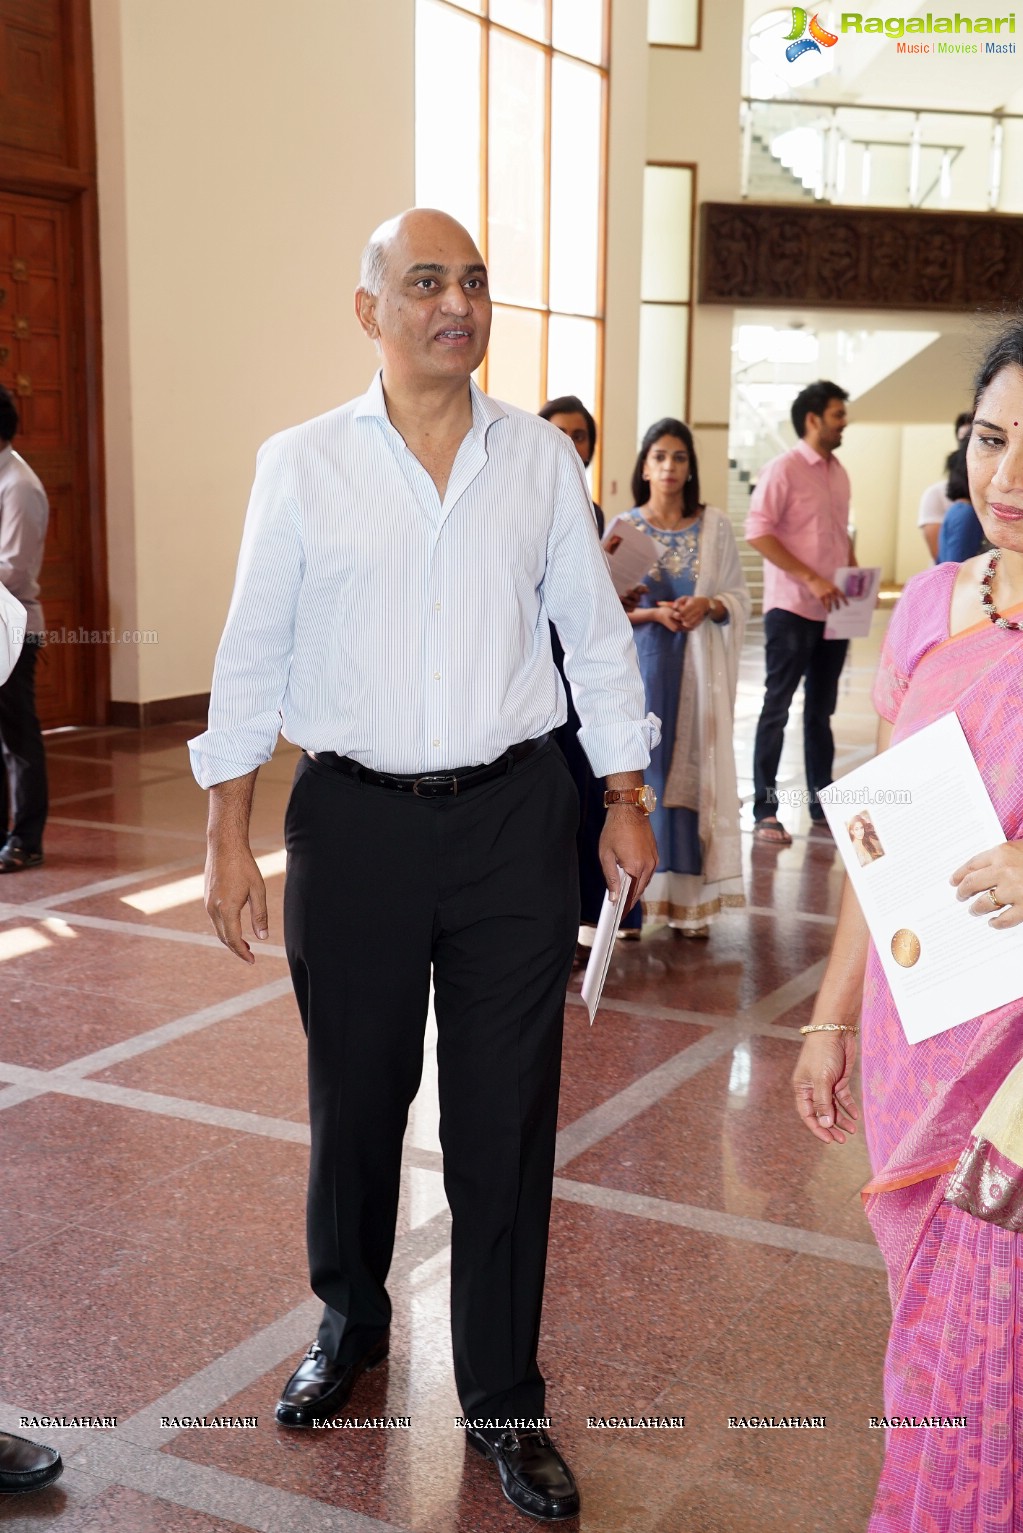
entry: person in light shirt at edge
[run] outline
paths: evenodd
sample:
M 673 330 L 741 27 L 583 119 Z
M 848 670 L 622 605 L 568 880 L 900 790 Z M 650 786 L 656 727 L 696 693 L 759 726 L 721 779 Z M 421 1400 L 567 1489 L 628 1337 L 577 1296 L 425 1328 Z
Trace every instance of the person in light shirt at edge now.
M 887 1268 L 893 1313 L 884 1369 L 885 1418 L 950 1421 L 939 1429 L 892 1428 L 887 1433 L 885 1457 L 868 1533 L 942 1533 L 1023 1527 L 1023 1485 L 1019 1471 L 1019 1429 L 1023 1404 L 1023 998 L 910 1045 L 856 897 L 847 880 L 833 946 L 793 1078 L 798 1117 L 816 1138 L 829 1145 L 856 1131 L 859 1112 L 850 1093 L 858 1030 L 863 1030 L 863 1119 L 873 1176 L 862 1195 Z M 961 563 L 934 566 L 908 581 L 890 622 L 873 691 L 880 752 L 953 712 L 957 715 L 1007 839 L 947 871 L 957 898 L 1014 944 L 1023 918 L 1023 736 L 1019 712 L 1023 636 L 1023 324 L 1015 323 L 991 346 L 979 370 L 967 457 L 970 497 L 993 549 Z M 814 1323 L 842 1340 L 844 1320 L 826 1306 Z
M 191 743 L 195 776 L 210 792 L 207 908 L 220 939 L 242 960 L 253 961 L 241 927 L 245 907 L 258 940 L 267 938 L 266 895 L 246 835 L 254 783 L 280 732 L 303 748 L 286 817 L 285 941 L 309 1051 L 311 1158 L 307 1225 L 311 1286 L 326 1305 L 316 1341 L 284 1387 L 276 1419 L 295 1428 L 337 1415 L 361 1374 L 386 1359 L 391 1303 L 385 1286 L 396 1228 L 403 1132 L 420 1080 L 431 971 L 434 985 L 445 1187 L 452 1214 L 451 1298 L 454 1370 L 470 1445 L 495 1463 L 505 1495 L 520 1511 L 551 1520 L 576 1515 L 579 1491 L 545 1430 L 545 1388 L 537 1357 L 553 1172 L 565 990 L 579 926 L 575 843 L 579 799 L 550 733 L 565 719 L 565 695 L 551 656 L 548 618 L 562 637 L 585 750 L 610 799 L 600 856 L 609 886 L 617 893 L 619 864 L 643 891 L 658 860 L 642 776 L 660 729 L 646 709 L 629 623 L 612 588 L 578 452 L 544 420 L 487 397 L 471 380 L 487 349 L 492 315 L 486 268 L 468 232 L 442 212 L 416 209 L 380 227 L 365 249 L 355 311 L 383 362 L 364 396 L 271 439 L 260 452 L 231 607 L 215 665 L 208 730 Z
M 746 520 L 746 540 L 764 557 L 764 629 L 766 660 L 765 694 L 754 742 L 754 837 L 758 842 L 780 846 L 791 845 L 791 837 L 778 818 L 777 774 L 791 702 L 801 680 L 804 684 L 803 732 L 805 769 L 811 820 L 823 824 L 824 814 L 816 795 L 831 782 L 834 753 L 831 719 L 837 703 L 838 684 L 849 641 L 825 638 L 827 614 L 847 600 L 832 578 L 839 567 L 857 565 L 848 531 L 850 490 L 848 474 L 834 455 L 842 440 L 848 394 L 835 383 L 819 380 L 800 391 L 790 410 L 797 445 L 769 462 L 760 474 Z

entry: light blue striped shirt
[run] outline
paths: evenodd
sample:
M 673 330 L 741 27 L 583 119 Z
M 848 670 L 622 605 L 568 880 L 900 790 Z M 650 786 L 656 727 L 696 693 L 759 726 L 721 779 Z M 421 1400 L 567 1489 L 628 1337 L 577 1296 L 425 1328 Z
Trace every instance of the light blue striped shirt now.
M 496 402 L 472 384 L 472 425 L 457 453 L 442 503 L 430 477 L 389 421 L 379 372 L 365 396 L 276 436 L 261 447 L 244 530 L 234 591 L 215 665 L 207 730 L 190 742 L 193 771 L 202 787 L 245 775 L 271 758 L 279 733 L 302 748 L 349 755 L 371 769 L 399 773 L 432 773 L 493 761 L 512 744 L 547 733 L 566 718 L 564 690 L 551 656 L 548 617 L 558 629 L 582 726 L 579 736 L 596 775 L 644 768 L 659 737 L 659 721 L 647 715 L 630 624 L 613 590 L 578 454 L 565 435 L 534 415 Z

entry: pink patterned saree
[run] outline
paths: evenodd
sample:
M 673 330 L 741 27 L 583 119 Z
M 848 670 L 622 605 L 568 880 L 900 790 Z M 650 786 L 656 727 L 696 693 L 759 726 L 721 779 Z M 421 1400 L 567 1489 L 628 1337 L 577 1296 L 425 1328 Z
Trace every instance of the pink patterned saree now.
M 866 1210 L 887 1266 L 893 1309 L 884 1380 L 886 1417 L 961 1424 L 891 1427 L 869 1533 L 1023 1533 L 1023 999 L 916 1044 L 908 1044 L 873 946 L 865 975 L 862 1029 L 863 1117 L 874 1176 L 864 1193 Z M 890 625 L 873 696 L 879 712 L 894 725 L 893 744 L 952 711 L 958 715 L 1008 840 L 1023 839 L 1023 634 L 995 628 L 986 620 L 950 638 L 947 613 L 958 565 L 942 565 L 909 582 Z

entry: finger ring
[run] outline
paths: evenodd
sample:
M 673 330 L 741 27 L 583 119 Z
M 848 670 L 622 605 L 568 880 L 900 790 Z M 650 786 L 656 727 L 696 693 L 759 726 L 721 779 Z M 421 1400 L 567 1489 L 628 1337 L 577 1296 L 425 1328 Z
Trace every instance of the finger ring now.
M 1004 902 L 999 900 L 995 892 L 995 888 L 991 887 L 986 891 L 995 909 L 1000 910 L 1007 907 L 1010 902 Z

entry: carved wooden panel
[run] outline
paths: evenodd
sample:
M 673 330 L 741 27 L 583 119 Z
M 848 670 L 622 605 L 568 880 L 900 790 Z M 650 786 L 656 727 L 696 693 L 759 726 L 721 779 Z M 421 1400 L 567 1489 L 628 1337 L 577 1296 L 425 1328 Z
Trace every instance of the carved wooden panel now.
M 63 161 L 67 150 L 63 44 L 60 0 L 5 0 L 0 10 L 0 146 Z
M 963 311 L 1015 305 L 1023 292 L 1023 219 L 1004 215 L 856 209 L 778 204 L 705 204 L 700 209 L 699 302 L 709 303 L 852 308 Z
M 0 0 L 0 380 L 15 392 L 22 421 L 17 446 L 42 478 L 50 500 L 51 518 L 41 582 L 47 627 L 100 631 L 107 625 L 106 560 L 103 502 L 99 280 L 90 0 Z M 47 725 L 105 722 L 110 662 L 105 646 L 55 643 L 46 651 L 36 675 L 41 717 Z
M 73 391 L 68 269 L 72 219 L 66 202 L 0 193 L 0 380 L 15 393 L 21 424 L 15 447 L 41 477 L 50 502 L 51 518 L 40 584 L 47 629 L 76 628 L 83 622 L 83 591 L 87 586 L 89 529 L 80 442 L 72 401 Z M 38 708 L 44 727 L 81 721 L 87 669 L 96 658 L 71 644 L 52 643 L 37 673 Z

